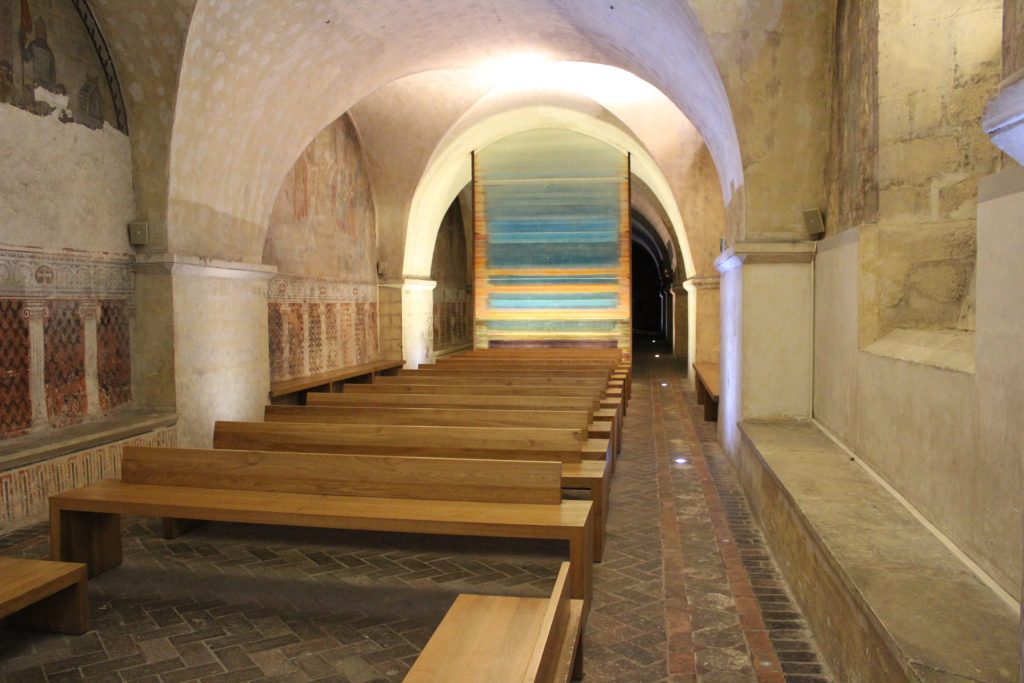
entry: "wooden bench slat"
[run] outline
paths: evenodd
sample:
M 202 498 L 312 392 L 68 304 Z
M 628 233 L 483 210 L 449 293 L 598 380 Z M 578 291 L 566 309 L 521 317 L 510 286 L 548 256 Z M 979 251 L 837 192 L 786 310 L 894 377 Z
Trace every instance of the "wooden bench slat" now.
M 391 456 L 305 453 L 300 457 L 288 452 L 138 447 L 125 447 L 122 464 L 122 481 L 127 483 L 223 489 L 373 497 L 556 504 L 560 503 L 561 469 L 558 463 L 499 460 L 457 460 Z

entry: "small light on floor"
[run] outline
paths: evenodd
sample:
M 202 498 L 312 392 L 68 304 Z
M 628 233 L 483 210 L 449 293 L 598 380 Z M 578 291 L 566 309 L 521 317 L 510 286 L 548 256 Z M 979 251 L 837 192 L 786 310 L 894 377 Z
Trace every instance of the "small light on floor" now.
M 661 382 L 661 387 L 668 387 L 668 384 L 663 382 L 662 384 Z
M 684 465 L 688 463 L 688 462 L 687 458 L 679 457 L 674 459 L 675 464 Z
M 660 358 L 660 354 L 655 354 L 654 357 L 657 358 L 655 359 Z

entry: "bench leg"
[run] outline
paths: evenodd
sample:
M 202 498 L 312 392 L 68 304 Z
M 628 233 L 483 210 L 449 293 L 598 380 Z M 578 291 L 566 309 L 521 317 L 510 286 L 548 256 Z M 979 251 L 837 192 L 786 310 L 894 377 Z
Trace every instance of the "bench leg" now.
M 575 681 L 579 681 L 583 679 L 584 674 L 583 669 L 583 635 L 582 628 L 576 645 L 571 674 L 571 679 Z
M 696 398 L 698 405 L 705 405 L 708 401 L 708 393 L 701 380 L 698 376 L 695 383 L 696 391 Z
M 718 401 L 714 401 L 709 399 L 704 404 L 704 421 L 710 421 L 717 422 L 718 416 Z
M 87 581 L 83 571 L 79 581 L 27 607 L 12 615 L 6 620 L 11 624 L 35 630 L 42 630 L 70 634 L 82 634 L 89 630 L 89 614 Z
M 51 506 L 50 525 L 51 559 L 62 561 L 86 563 L 88 567 L 88 576 L 92 577 L 122 564 L 122 549 L 120 515 L 113 514 L 84 512 L 55 509 Z
M 569 539 L 569 552 L 572 575 L 571 598 L 584 600 L 584 623 L 589 612 L 592 595 L 593 534 L 593 520 L 591 517 L 583 529 L 575 531 Z
M 172 540 L 192 530 L 193 529 L 206 523 L 204 520 L 196 520 L 176 518 L 162 518 L 162 537 L 167 540 Z

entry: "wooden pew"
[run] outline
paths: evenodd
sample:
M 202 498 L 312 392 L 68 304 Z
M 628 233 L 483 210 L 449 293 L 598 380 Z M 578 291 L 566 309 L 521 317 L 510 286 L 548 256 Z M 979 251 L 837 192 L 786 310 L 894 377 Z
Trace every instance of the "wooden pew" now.
M 620 410 L 600 408 L 598 401 L 583 397 L 551 397 L 484 395 L 375 394 L 342 393 L 338 394 L 310 394 L 308 398 L 310 406 L 328 406 L 333 405 L 426 408 L 509 410 L 549 411 L 554 410 L 584 410 L 592 413 L 595 421 L 612 422 L 613 436 L 616 442 L 616 451 L 620 449 L 622 436 Z
M 555 461 L 561 464 L 561 483 L 563 488 L 587 490 L 594 506 L 594 560 L 602 560 L 607 511 L 611 454 L 608 442 L 586 439 L 582 429 L 464 427 L 278 422 L 231 422 L 219 421 L 214 424 L 214 448 L 257 451 L 301 452 L 373 455 L 398 455 L 411 458 L 439 458 Z
M 86 568 L 85 564 L 6 557 L 0 557 L 0 618 L 13 625 L 72 634 L 82 634 L 89 630 L 89 612 Z
M 570 599 L 568 592 L 572 571 L 567 563 L 563 563 L 550 598 L 536 598 L 460 594 L 403 680 L 407 683 L 478 683 L 484 681 L 491 683 L 564 683 L 569 680 L 582 678 L 582 633 L 584 606 L 582 601 Z
M 372 382 L 376 377 L 394 373 L 401 369 L 404 364 L 403 360 L 378 360 L 363 364 L 330 370 L 310 375 L 271 382 L 270 398 L 273 403 L 294 394 L 298 396 L 299 404 L 303 402 L 306 392 L 311 391 L 337 391 L 343 382 L 356 380 Z
M 709 421 L 717 421 L 720 390 L 720 372 L 718 363 L 694 363 L 693 367 L 695 371 L 697 403 L 704 406 L 704 420 Z
M 413 373 L 429 373 L 500 376 L 513 377 L 542 377 L 567 379 L 577 377 L 599 377 L 622 383 L 625 397 L 628 401 L 631 384 L 631 375 L 630 371 L 595 367 L 584 367 L 561 364 L 553 366 L 538 364 L 504 364 L 498 365 L 450 364 L 421 364 L 417 370 L 400 370 L 398 375 L 407 375 Z
M 625 402 L 622 396 L 604 395 L 603 389 L 555 385 L 547 386 L 525 385 L 507 386 L 479 385 L 436 385 L 416 384 L 412 385 L 390 384 L 350 385 L 344 393 L 377 394 L 386 393 L 416 395 L 432 394 L 437 395 L 490 395 L 556 397 L 592 397 L 597 404 L 595 408 L 610 408 L 618 411 L 621 417 L 625 411 Z
M 396 424 L 436 426 L 524 427 L 586 429 L 588 438 L 614 440 L 610 422 L 594 422 L 589 411 L 573 411 L 567 410 L 549 411 L 467 409 L 427 408 L 411 408 L 407 407 L 323 405 L 311 406 L 273 406 L 265 406 L 264 421 L 315 422 L 332 422 L 358 424 Z
M 460 460 L 454 459 L 162 448 L 125 447 L 120 479 L 111 479 L 49 497 L 52 559 L 85 562 L 92 577 L 122 563 L 120 518 L 123 514 L 189 519 L 403 533 L 567 540 L 572 571 L 571 597 L 590 601 L 593 528 L 591 501 L 562 500 L 560 463 L 535 461 Z

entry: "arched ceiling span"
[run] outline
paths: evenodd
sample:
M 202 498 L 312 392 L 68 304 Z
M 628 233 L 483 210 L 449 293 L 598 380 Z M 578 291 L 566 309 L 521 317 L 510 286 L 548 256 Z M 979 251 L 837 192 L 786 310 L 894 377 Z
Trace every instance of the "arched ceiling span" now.
M 194 13 L 183 60 L 170 157 L 170 250 L 226 259 L 258 260 L 266 221 L 277 188 L 294 159 L 317 132 L 377 88 L 409 74 L 426 70 L 476 66 L 517 53 L 539 54 L 551 61 L 585 61 L 619 67 L 654 85 L 694 122 L 712 154 L 726 201 L 743 183 L 737 137 L 724 88 L 693 12 L 684 1 L 640 0 L 618 5 L 580 0 L 451 0 L 442 4 L 408 0 L 357 2 L 350 0 L 308 0 L 285 3 L 227 0 L 199 0 Z
M 564 103 L 560 106 L 538 105 L 508 110 L 499 107 L 493 115 L 488 107 L 472 111 L 450 131 L 433 156 L 412 197 L 406 236 L 402 272 L 407 278 L 425 278 L 430 271 L 430 261 L 440 221 L 451 202 L 471 179 L 471 152 L 512 134 L 539 128 L 563 128 L 595 137 L 631 156 L 631 170 L 634 176 L 642 180 L 668 219 L 675 243 L 679 245 L 687 273 L 693 274 L 693 264 L 680 211 L 668 182 L 658 165 L 644 147 L 621 121 L 593 103 L 581 110 Z

